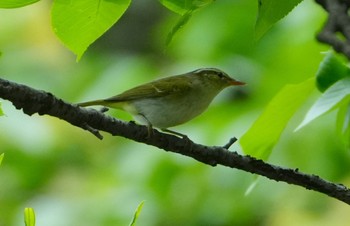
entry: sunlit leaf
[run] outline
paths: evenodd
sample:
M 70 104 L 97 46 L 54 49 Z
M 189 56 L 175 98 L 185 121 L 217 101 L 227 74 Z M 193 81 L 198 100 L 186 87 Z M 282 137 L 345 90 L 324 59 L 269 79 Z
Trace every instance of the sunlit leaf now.
M 272 99 L 264 111 L 247 132 L 242 136 L 240 140 L 244 153 L 263 159 L 268 159 L 273 147 L 279 139 L 280 136 L 290 119 L 305 101 L 315 87 L 314 85 L 315 79 L 311 78 L 299 84 L 287 85 Z
M 164 6 L 173 11 L 181 15 L 181 17 L 173 27 L 167 36 L 166 43 L 166 45 L 170 45 L 169 44 L 172 40 L 175 34 L 188 22 L 192 15 L 194 11 L 195 11 L 211 3 L 216 0 L 159 0 Z
M 33 208 L 25 208 L 24 211 L 24 216 L 25 226 L 35 226 L 35 213 Z
M 318 89 L 322 92 L 323 92 L 332 85 L 339 80 L 345 77 L 349 77 L 350 75 L 350 69 L 346 66 L 344 61 L 332 51 L 329 51 L 326 55 L 324 59 L 321 63 L 319 67 L 318 71 L 316 75 L 316 82 Z
M 52 26 L 55 33 L 67 47 L 77 55 L 77 60 L 79 60 L 88 47 L 98 38 L 108 30 L 124 13 L 132 0 L 73 0 L 75 1 L 67 0 L 54 0 L 51 14 L 52 20 Z
M 199 8 L 203 7 L 211 3 L 216 0 L 159 0 L 161 3 L 163 5 L 170 10 L 181 15 L 183 15 L 187 13 L 188 11 L 192 11 Z
M 254 179 L 251 183 L 246 190 L 244 194 L 246 196 L 250 195 L 254 189 L 255 189 L 258 184 L 259 180 L 260 177 L 256 175 L 254 175 Z
M 281 0 L 258 0 L 258 15 L 255 27 L 255 33 L 256 39 L 260 39 L 264 34 L 267 30 L 268 30 L 278 21 L 284 17 L 290 12 L 292 11 L 294 7 L 298 5 L 302 0 L 289 0 L 285 1 Z
M 0 155 L 0 166 L 4 157 L 4 153 L 3 153 L 1 154 Z
M 336 125 L 338 137 L 340 137 L 344 144 L 347 149 L 350 149 L 350 105 L 349 103 L 340 106 L 337 116 L 337 121 Z
M 341 102 L 346 103 L 350 97 L 350 78 L 345 78 L 341 80 L 340 80 L 334 84 L 324 92 L 320 98 L 316 101 L 307 113 L 304 119 L 301 123 L 297 128 L 296 130 L 298 130 L 312 121 L 318 117 L 334 109 L 337 105 L 341 103 Z
M 139 216 L 144 204 L 144 201 L 142 201 L 138 206 L 135 212 L 132 220 L 130 224 L 128 225 L 131 226 L 135 226 L 136 224 L 136 222 Z
M 15 8 L 22 7 L 27 5 L 32 4 L 39 1 L 40 0 L 0 0 L 0 8 Z
M 179 20 L 168 34 L 167 37 L 166 41 L 166 45 L 169 45 L 172 40 L 174 35 L 188 22 L 192 15 L 193 11 L 191 10 L 188 11 L 188 12 L 181 16 L 181 18 Z
M 1 106 L 1 101 L 0 104 L 0 116 L 3 116 L 4 114 L 4 113 Z

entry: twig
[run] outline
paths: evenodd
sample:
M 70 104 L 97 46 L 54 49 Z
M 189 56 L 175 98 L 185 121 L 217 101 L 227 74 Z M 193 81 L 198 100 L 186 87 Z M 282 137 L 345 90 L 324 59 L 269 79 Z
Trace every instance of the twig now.
M 350 61 L 350 18 L 348 14 L 350 4 L 350 0 L 314 0 L 319 4 L 329 13 L 328 18 L 324 26 L 317 36 L 317 39 L 321 42 L 331 45 L 336 52 L 343 53 Z
M 228 149 L 238 140 L 236 137 L 234 137 L 230 139 L 228 143 L 223 146 L 223 148 Z
M 90 132 L 94 135 L 99 139 L 102 140 L 103 138 L 103 137 L 99 132 L 99 131 L 93 128 L 86 123 L 83 123 L 82 126 L 82 128 Z
M 316 175 L 305 174 L 296 169 L 289 169 L 267 163 L 249 156 L 242 156 L 235 152 L 231 152 L 222 147 L 212 147 L 194 143 L 191 143 L 191 148 L 188 148 L 188 141 L 179 137 L 167 134 L 154 130 L 152 136 L 148 136 L 148 128 L 134 123 L 127 123 L 105 115 L 98 111 L 91 109 L 86 109 L 67 103 L 47 92 L 36 90 L 27 86 L 18 84 L 0 78 L 0 97 L 10 101 L 18 109 L 22 109 L 24 113 L 31 115 L 35 113 L 42 115 L 47 114 L 61 119 L 83 129 L 87 129 L 87 125 L 97 131 L 104 131 L 116 136 L 120 136 L 157 147 L 161 149 L 191 157 L 201 162 L 212 166 L 221 165 L 260 175 L 276 181 L 283 181 L 287 183 L 297 185 L 312 190 L 320 192 L 344 202 L 350 205 L 350 191 L 346 186 L 329 182 Z M 232 141 L 225 147 L 229 147 Z

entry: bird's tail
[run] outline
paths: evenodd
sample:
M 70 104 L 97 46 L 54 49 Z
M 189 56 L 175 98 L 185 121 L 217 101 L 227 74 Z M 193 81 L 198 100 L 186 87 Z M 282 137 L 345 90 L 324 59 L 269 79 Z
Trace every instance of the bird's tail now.
M 77 103 L 78 106 L 83 107 L 98 105 L 108 107 L 120 109 L 123 109 L 124 103 L 125 102 L 119 101 L 110 101 L 102 99 L 98 100 L 89 101 L 85 102 Z
M 92 100 L 94 101 L 89 101 L 85 102 L 77 103 L 78 106 L 84 107 L 89 106 L 100 105 L 104 106 L 106 105 L 104 100 Z

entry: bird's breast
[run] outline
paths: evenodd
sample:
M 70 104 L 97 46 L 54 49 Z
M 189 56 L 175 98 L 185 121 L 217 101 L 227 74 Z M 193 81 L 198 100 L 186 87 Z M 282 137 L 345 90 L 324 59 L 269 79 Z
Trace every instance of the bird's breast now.
M 170 96 L 154 98 L 147 98 L 133 101 L 133 102 L 128 112 L 134 115 L 141 114 L 154 126 L 160 128 L 167 128 L 182 124 L 192 119 L 202 113 L 208 106 L 212 100 L 215 95 L 211 97 L 204 97 L 200 95 L 179 95 L 177 96 Z M 134 118 L 137 120 L 137 117 Z

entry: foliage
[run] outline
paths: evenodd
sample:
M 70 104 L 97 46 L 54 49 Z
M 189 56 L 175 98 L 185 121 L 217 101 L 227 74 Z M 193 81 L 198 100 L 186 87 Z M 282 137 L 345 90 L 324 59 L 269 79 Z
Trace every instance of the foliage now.
M 284 17 L 290 12 L 292 11 L 295 6 L 299 4 L 302 0 L 291 0 L 287 1 L 273 0 L 258 0 L 258 15 L 255 27 L 256 40 L 262 37 L 266 31 L 272 27 L 275 23 Z
M 274 146 L 278 141 L 280 136 L 290 119 L 306 100 L 310 95 L 315 83 L 315 79 L 309 79 L 303 83 L 296 85 L 286 85 L 270 102 L 265 110 L 248 131 L 241 137 L 240 142 L 245 153 L 263 159 L 267 159 L 270 155 Z M 350 69 L 331 51 L 326 54 L 324 59 L 321 63 L 318 71 L 316 74 L 316 85 L 320 91 L 325 91 L 323 95 L 316 101 L 307 113 L 304 119 L 296 129 L 296 131 L 308 124 L 315 119 L 335 109 L 341 109 L 337 121 L 337 131 L 343 138 L 348 147 L 349 137 L 349 121 L 350 113 L 348 109 L 350 98 Z
M 324 114 L 329 112 L 330 111 L 335 109 L 335 107 L 341 107 L 345 105 L 346 107 L 349 103 L 350 97 L 350 88 L 349 90 L 350 82 L 350 78 L 345 78 L 343 79 L 338 81 L 333 85 L 327 89 L 324 93 L 314 104 L 307 113 L 304 119 L 297 129 L 299 129 L 308 124 L 313 120 Z
M 35 226 L 35 212 L 33 208 L 25 208 L 24 211 L 24 218 L 25 226 Z
M 350 69 L 345 64 L 344 59 L 340 58 L 340 56 L 331 51 L 329 51 L 326 55 L 324 59 L 320 64 L 318 72 L 316 74 L 316 84 L 318 88 L 321 92 L 323 92 L 329 88 L 332 85 L 339 80 L 346 77 L 350 77 Z
M 212 3 L 213 2 L 216 0 L 159 0 L 162 4 L 170 10 L 181 15 L 184 15 L 190 11 L 193 11 Z
M 39 1 L 40 0 L 2 0 L 0 3 L 0 8 L 14 8 L 21 7 L 32 4 Z
M 51 17 L 52 15 L 52 26 L 54 31 L 64 44 L 77 55 L 77 60 L 79 60 L 88 47 L 93 42 L 110 28 L 124 13 L 132 0 L 115 0 L 111 1 L 105 0 L 98 1 L 94 0 L 73 1 L 61 0 L 55 0 L 53 3 Z
M 65 0 L 54 0 L 51 13 L 53 30 L 63 43 L 73 52 L 77 55 L 77 60 L 79 60 L 90 45 L 108 30 L 112 25 L 118 21 L 130 5 L 131 0 L 77 0 L 73 1 Z M 259 0 L 259 11 L 256 24 L 256 37 L 259 38 L 274 24 L 287 14 L 298 4 L 303 0 L 298 0 L 288 1 L 288 5 L 277 0 Z M 170 43 L 173 37 L 189 20 L 194 12 L 214 2 L 214 0 L 159 0 L 162 4 L 170 10 L 181 15 L 180 19 L 173 27 L 169 33 L 166 40 L 167 45 Z M 22 7 L 36 2 L 39 0 L 5 0 L 0 3 L 0 8 L 13 8 Z
M 264 111 L 247 132 L 241 137 L 240 142 L 245 153 L 261 159 L 267 159 L 270 155 L 274 146 L 278 141 L 282 132 L 291 118 L 309 96 L 314 87 L 315 79 L 309 79 L 299 84 L 293 85 L 286 85 L 269 103 Z
M 320 65 L 319 70 L 316 75 L 317 79 L 317 85 L 320 90 L 324 92 L 320 98 L 314 103 L 307 113 L 304 119 L 301 123 L 296 130 L 301 128 L 308 124 L 315 119 L 331 111 L 338 109 L 337 124 L 337 131 L 341 138 L 342 137 L 345 144 L 350 149 L 349 143 L 350 144 L 349 121 L 350 113 L 349 109 L 350 103 L 350 71 L 348 67 L 337 57 L 330 51 Z
M 178 21 L 173 27 L 167 36 L 166 43 L 166 45 L 170 44 L 171 40 L 172 40 L 174 35 L 184 26 L 186 25 L 186 24 L 192 16 L 192 15 L 195 11 L 212 3 L 215 0 L 159 0 L 163 5 L 172 11 L 181 15 L 181 16 Z
M 4 114 L 4 113 L 1 106 L 1 101 L 0 104 L 0 116 L 3 116 Z
M 265 110 L 248 131 L 241 137 L 240 142 L 245 153 L 263 159 L 267 159 L 271 153 L 273 148 L 278 141 L 283 130 L 294 114 L 307 99 L 313 89 L 314 79 L 310 79 L 301 84 L 292 86 L 288 85 L 279 92 L 270 102 Z M 343 64 L 339 57 L 336 57 L 333 52 L 328 52 L 322 62 L 316 75 L 317 86 L 320 90 L 325 92 L 314 104 L 310 109 L 304 119 L 296 130 L 298 130 L 320 116 L 325 114 L 336 108 L 340 108 L 337 121 L 337 131 L 343 138 L 348 147 L 350 137 L 349 134 L 349 114 L 348 109 L 350 97 L 349 89 L 350 85 L 349 74 L 349 68 Z
M 144 203 L 144 201 L 142 201 L 137 207 L 132 220 L 130 224 L 128 225 L 131 226 L 135 226 L 136 224 L 136 222 L 142 210 Z

